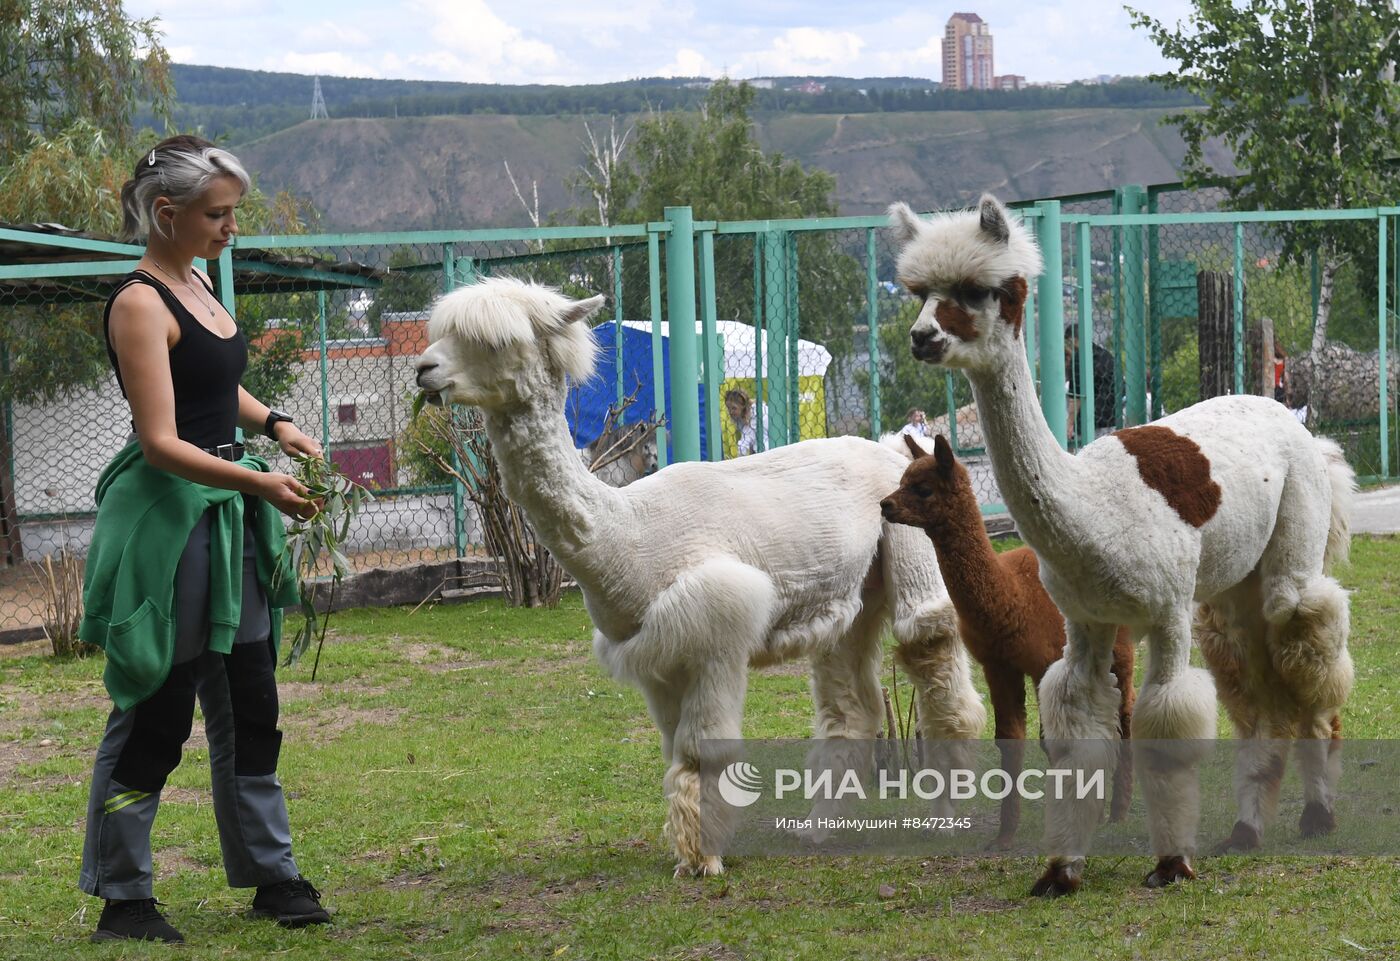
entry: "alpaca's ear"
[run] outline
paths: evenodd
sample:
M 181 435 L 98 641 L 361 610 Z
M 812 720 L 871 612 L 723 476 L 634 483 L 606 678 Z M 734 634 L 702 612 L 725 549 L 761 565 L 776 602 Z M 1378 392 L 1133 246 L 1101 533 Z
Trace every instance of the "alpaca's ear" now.
M 585 323 L 569 323 L 546 337 L 544 341 L 547 350 L 558 367 L 576 384 L 589 380 L 594 375 L 597 344 L 593 334 Z M 591 298 L 586 304 L 603 298 Z
M 918 443 L 915 439 L 912 434 L 903 434 L 902 437 L 908 448 L 912 457 L 916 460 L 928 454 Z
M 981 232 L 996 243 L 1007 244 L 1010 237 L 1010 227 L 1005 209 L 991 194 L 983 194 L 979 204 L 979 224 Z
M 583 300 L 571 302 L 561 311 L 560 318 L 564 324 L 586 321 L 590 317 L 604 305 L 606 298 L 602 295 L 597 295 Z
M 889 220 L 896 242 L 902 246 L 907 244 L 915 238 L 924 228 L 923 222 L 907 203 L 899 202 L 891 205 L 888 209 Z
M 936 465 L 941 473 L 950 473 L 955 463 L 955 458 L 948 440 L 943 434 L 937 434 L 934 441 L 934 456 Z

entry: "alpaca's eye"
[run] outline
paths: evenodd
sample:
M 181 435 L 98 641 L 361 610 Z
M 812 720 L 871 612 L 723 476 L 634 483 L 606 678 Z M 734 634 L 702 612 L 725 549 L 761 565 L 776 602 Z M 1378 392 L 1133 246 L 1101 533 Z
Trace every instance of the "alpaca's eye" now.
M 975 285 L 966 285 L 959 288 L 956 294 L 958 300 L 966 306 L 979 307 L 985 304 L 992 294 L 991 288 Z
M 932 495 L 931 489 L 925 485 L 920 484 L 912 486 L 911 491 L 917 498 L 926 499 Z

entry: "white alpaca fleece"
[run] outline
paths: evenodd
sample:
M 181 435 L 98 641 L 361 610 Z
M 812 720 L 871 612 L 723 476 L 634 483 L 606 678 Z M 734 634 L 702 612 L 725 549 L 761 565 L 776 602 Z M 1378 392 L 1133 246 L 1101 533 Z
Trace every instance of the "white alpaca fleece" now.
M 1039 249 L 1027 227 L 990 195 L 983 195 L 976 213 L 948 212 L 935 214 L 928 220 L 921 219 L 906 203 L 896 203 L 889 208 L 890 221 L 903 248 L 898 260 L 897 279 L 911 290 L 927 287 L 929 278 L 946 278 L 945 283 L 960 282 L 996 289 L 1015 276 L 1029 281 L 1041 274 L 1043 263 Z
M 541 344 L 559 369 L 577 382 L 589 379 L 594 373 L 596 342 L 584 323 L 605 301 L 600 295 L 576 303 L 554 289 L 509 278 L 486 278 L 474 284 L 461 287 L 439 298 L 433 306 L 427 330 L 429 342 L 439 341 L 449 333 L 494 350 L 516 345 Z
M 682 873 L 715 873 L 719 868 L 696 834 L 697 779 L 708 741 L 739 738 L 748 667 L 804 656 L 811 658 L 818 733 L 825 737 L 872 738 L 884 719 L 878 684 L 881 628 L 891 623 L 900 642 L 922 642 L 942 652 L 933 682 L 949 693 L 950 710 L 928 721 L 939 737 L 976 737 L 982 711 L 960 641 L 945 632 L 952 616 L 932 545 L 917 530 L 884 524 L 878 502 L 897 486 L 910 457 L 867 440 L 850 437 L 813 440 L 722 463 L 679 463 L 617 490 L 591 476 L 572 447 L 563 411 L 568 363 L 550 364 L 548 345 L 564 332 L 587 342 L 554 352 L 591 357 L 591 333 L 577 320 L 595 309 L 597 298 L 574 303 L 549 290 L 495 280 L 448 295 L 435 310 L 429 334 L 436 338 L 418 361 L 418 383 L 435 400 L 480 406 L 507 495 L 525 511 L 539 538 L 579 584 L 595 628 L 594 653 L 610 673 L 642 689 L 669 762 L 669 828 Z

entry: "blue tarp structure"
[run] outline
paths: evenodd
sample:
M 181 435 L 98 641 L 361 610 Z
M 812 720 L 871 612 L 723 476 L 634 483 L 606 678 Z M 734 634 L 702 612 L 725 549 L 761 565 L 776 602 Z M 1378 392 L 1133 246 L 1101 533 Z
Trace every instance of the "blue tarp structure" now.
M 617 403 L 617 378 L 616 325 L 610 321 L 594 327 L 593 333 L 598 345 L 597 368 L 594 376 L 583 384 L 571 386 L 565 404 L 566 415 L 576 448 L 585 448 L 601 435 L 609 407 Z M 620 424 L 635 423 L 649 418 L 657 408 L 653 370 L 651 332 L 624 326 L 622 330 L 622 376 L 624 397 L 635 394 L 635 398 L 619 419 Z M 703 384 L 696 384 L 700 406 L 700 447 L 703 457 L 707 459 L 705 397 Z M 662 353 L 666 382 L 662 386 L 663 396 L 669 397 L 669 338 L 662 336 Z M 672 462 L 668 431 L 667 464 Z

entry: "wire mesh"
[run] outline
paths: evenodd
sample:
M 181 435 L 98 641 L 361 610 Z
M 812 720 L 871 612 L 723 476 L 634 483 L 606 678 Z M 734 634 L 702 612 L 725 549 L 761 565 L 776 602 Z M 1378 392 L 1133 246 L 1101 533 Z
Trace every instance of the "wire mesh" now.
M 244 384 L 255 397 L 290 412 L 300 427 L 320 439 L 336 465 L 377 493 L 350 530 L 347 553 L 354 570 L 415 565 L 478 553 L 483 534 L 472 504 L 433 455 L 451 456 L 441 438 L 411 416 L 416 358 L 425 347 L 428 309 L 442 291 L 485 277 L 514 277 L 552 284 L 575 298 L 605 293 L 608 304 L 592 319 L 600 346 L 596 377 L 571 391 L 566 412 L 580 454 L 608 484 L 625 485 L 673 460 L 667 421 L 670 378 L 663 229 L 623 237 L 540 241 L 524 231 L 512 239 L 428 243 L 386 234 L 370 243 L 286 246 L 294 240 L 246 241 L 232 257 L 233 305 L 252 352 Z M 1286 263 L 1276 225 L 1218 220 L 1098 222 L 1105 215 L 1127 212 L 1196 213 L 1214 209 L 1224 190 L 1153 190 L 1071 198 L 1062 203 L 1062 301 L 1067 350 L 1064 384 L 1040 384 L 1042 391 L 1065 390 L 1072 447 L 1090 436 L 1154 419 L 1208 397 L 1241 391 L 1277 396 L 1318 432 L 1337 438 L 1361 477 L 1393 476 L 1400 408 L 1396 312 L 1396 218 L 1387 219 L 1387 259 L 1355 258 L 1329 274 L 1317 259 Z M 907 336 L 920 304 L 894 281 L 897 243 L 877 220 L 702 226 L 697 319 L 705 319 L 712 285 L 716 343 L 701 346 L 701 457 L 724 460 L 814 437 L 912 432 L 947 435 L 967 465 L 985 511 L 1001 505 L 967 380 L 912 359 Z M 44 559 L 79 568 L 91 535 L 96 476 L 131 433 L 129 410 L 108 367 L 101 332 L 101 304 L 137 251 L 92 253 L 84 276 L 6 267 L 59 259 L 51 250 L 1 264 L 0 303 L 7 320 L 0 492 L 0 630 L 36 631 L 46 615 Z M 1315 374 L 1309 357 L 1316 307 L 1331 283 L 1329 335 Z M 1035 371 L 1040 304 L 1030 304 L 1026 347 Z M 281 471 L 291 466 L 265 437 L 246 441 Z M 1367 222 L 1380 249 L 1379 218 Z M 617 451 L 621 434 L 641 441 Z M 91 265 L 115 257 L 111 270 Z

